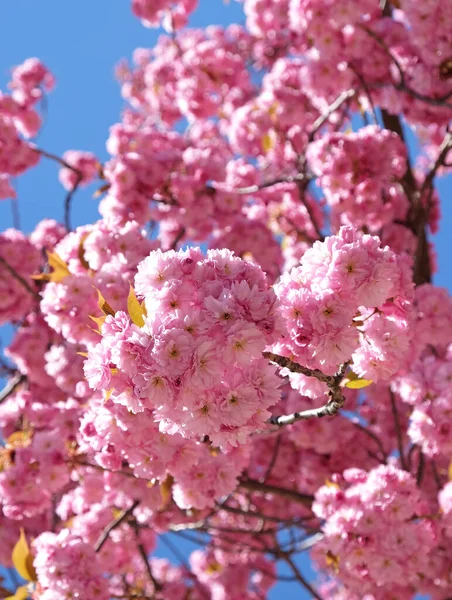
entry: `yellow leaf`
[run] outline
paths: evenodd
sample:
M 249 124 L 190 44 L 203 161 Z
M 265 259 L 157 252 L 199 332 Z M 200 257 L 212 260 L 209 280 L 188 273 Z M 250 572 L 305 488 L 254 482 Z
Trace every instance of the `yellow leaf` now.
M 88 353 L 84 352 L 77 352 L 77 354 L 84 357 L 88 357 Z
M 101 317 L 96 317 L 89 315 L 89 318 L 94 321 L 97 325 L 98 326 L 98 330 L 93 330 L 100 334 L 101 334 L 102 327 L 105 321 L 106 317 L 105 315 Z
M 330 480 L 327 479 L 325 482 L 325 484 L 327 487 L 339 489 L 340 486 Z
M 22 586 L 18 588 L 13 596 L 9 596 L 4 599 L 6 600 L 26 600 L 29 596 L 27 589 L 27 586 Z
M 32 433 L 33 433 L 31 429 L 27 429 L 22 431 L 17 431 L 13 433 L 7 438 L 6 442 L 6 446 L 15 448 L 20 447 L 26 447 L 30 445 L 32 438 Z
M 345 387 L 356 390 L 362 389 L 369 386 L 373 383 L 373 380 L 361 379 L 358 379 L 354 380 L 349 380 L 345 381 Z
M 110 188 L 110 184 L 108 183 L 107 183 L 103 185 L 95 192 L 94 193 L 92 197 L 95 199 L 99 197 Z
M 162 504 L 159 510 L 163 510 L 167 506 L 171 499 L 172 495 L 172 487 L 174 482 L 174 478 L 170 475 L 167 475 L 166 479 L 160 484 L 160 492 L 162 500 Z
M 36 581 L 37 579 L 36 572 L 33 566 L 33 559 L 25 535 L 24 531 L 21 527 L 20 533 L 20 537 L 13 549 L 12 554 L 12 561 L 17 571 L 24 580 L 31 581 Z
M 143 299 L 143 303 L 142 301 L 141 306 L 143 313 L 144 316 L 147 316 L 147 310 L 145 305 L 145 301 Z
M 85 269 L 90 269 L 89 263 L 86 261 L 84 253 L 85 252 L 84 245 L 85 240 L 87 239 L 91 232 L 85 232 L 87 233 L 83 234 L 80 240 L 78 251 L 78 257 L 80 261 L 80 262 Z
M 139 302 L 137 298 L 134 290 L 132 286 L 130 287 L 127 304 L 128 310 L 129 315 L 133 323 L 139 327 L 144 327 L 144 313 L 142 305 Z
M 279 103 L 278 102 L 274 102 L 270 107 L 268 111 L 268 113 L 272 121 L 276 121 L 277 117 L 277 112 L 279 107 Z
M 274 145 L 274 141 L 272 136 L 271 136 L 270 132 L 268 132 L 263 136 L 262 141 L 262 149 L 264 153 L 267 153 L 272 149 Z
M 114 310 L 105 299 L 101 293 L 97 288 L 95 288 L 98 293 L 98 305 L 103 314 L 107 316 L 108 315 L 114 316 L 115 315 L 115 311 Z
M 448 474 L 449 480 L 452 481 L 452 459 L 449 465 L 448 472 Z
M 104 401 L 103 404 L 106 404 L 110 398 L 112 393 L 113 393 L 114 389 L 115 388 L 111 388 L 111 389 L 105 391 Z
M 338 572 L 339 568 L 339 558 L 329 550 L 328 550 L 325 558 L 327 566 L 331 567 L 334 571 L 336 573 Z
M 358 390 L 367 387 L 374 382 L 371 380 L 360 378 L 357 374 L 352 371 L 349 371 L 346 376 L 342 381 L 341 385 L 346 387 L 350 389 Z
M 40 280 L 50 282 L 60 282 L 64 280 L 70 273 L 68 266 L 59 255 L 55 252 L 51 252 L 47 251 L 47 258 L 49 267 L 53 270 L 49 273 L 44 273 L 37 275 L 31 277 L 36 280 Z

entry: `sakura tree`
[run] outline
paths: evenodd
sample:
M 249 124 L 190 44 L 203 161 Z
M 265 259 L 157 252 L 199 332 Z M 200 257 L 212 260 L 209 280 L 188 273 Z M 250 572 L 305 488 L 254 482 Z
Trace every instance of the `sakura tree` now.
M 132 0 L 131 9 L 146 27 L 164 27 L 155 48 L 135 50 L 132 64 L 122 61 L 116 73 L 127 108 L 110 130 L 106 144 L 111 158 L 103 164 L 90 151 L 69 149 L 62 157 L 39 145 L 40 103 L 56 84 L 48 65 L 33 57 L 13 69 L 8 90 L 0 95 L 0 200 L 16 198 L 14 179 L 45 161 L 55 162 L 64 191 L 63 222 L 44 218 L 29 235 L 15 228 L 0 232 L 0 324 L 13 323 L 14 334 L 0 365 L 6 384 L 0 395 L 0 532 L 0 561 L 18 581 L 13 590 L 6 579 L 0 597 L 18 600 L 262 600 L 291 581 L 316 600 L 410 600 L 423 593 L 433 600 L 452 599 L 452 301 L 447 291 L 431 283 L 437 268 L 431 237 L 440 227 L 440 199 L 434 183 L 452 168 L 452 3 L 446 0 L 243 0 L 244 24 L 193 30 L 187 24 L 197 0 Z M 96 182 L 100 220 L 71 229 L 71 208 L 80 187 Z M 313 582 L 300 569 L 299 555 L 308 552 L 319 575 Z M 169 547 L 174 562 L 154 556 L 157 540 Z M 177 549 L 178 537 L 199 546 L 187 557 Z M 416 136 L 421 151 L 410 157 L 407 140 Z

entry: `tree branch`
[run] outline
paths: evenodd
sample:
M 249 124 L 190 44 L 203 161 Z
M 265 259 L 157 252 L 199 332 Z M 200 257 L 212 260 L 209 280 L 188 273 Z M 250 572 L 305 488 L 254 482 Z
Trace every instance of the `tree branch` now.
M 287 564 L 291 569 L 298 582 L 311 594 L 311 596 L 317 600 L 323 600 L 322 596 L 318 593 L 316 589 L 312 587 L 310 583 L 306 580 L 304 576 L 303 576 L 293 560 L 290 556 L 286 554 L 282 558 Z
M 269 419 L 269 423 L 280 426 L 290 425 L 300 420 L 312 418 L 319 418 L 336 415 L 343 406 L 345 402 L 345 397 L 340 386 L 348 366 L 349 362 L 344 363 L 340 368 L 337 374 L 333 376 L 327 375 L 317 369 L 310 369 L 299 364 L 286 357 L 283 357 L 270 352 L 264 352 L 263 356 L 272 362 L 277 364 L 283 368 L 288 368 L 291 372 L 300 373 L 309 377 L 314 377 L 328 386 L 329 390 L 328 394 L 329 400 L 324 406 L 290 414 L 291 415 L 274 416 Z
M 239 487 L 245 489 L 252 491 L 277 495 L 281 496 L 302 504 L 310 509 L 314 499 L 313 495 L 303 494 L 293 490 L 263 483 L 256 480 L 250 479 L 244 479 L 239 482 Z
M 18 274 L 14 268 L 0 255 L 0 264 L 5 268 L 15 280 L 19 282 L 22 287 L 39 303 L 41 299 L 39 293 L 27 282 L 25 278 Z
M 358 26 L 377 42 L 391 60 L 395 66 L 399 75 L 400 81 L 399 83 L 393 82 L 393 87 L 398 91 L 406 92 L 414 98 L 429 104 L 437 106 L 445 106 L 452 109 L 452 104 L 446 103 L 447 100 L 452 97 L 452 91 L 436 98 L 430 97 L 418 92 L 409 86 L 406 82 L 405 74 L 398 60 L 392 53 L 389 47 L 381 37 L 368 27 L 362 24 L 358 24 Z
M 157 581 L 155 577 L 152 572 L 152 571 L 146 552 L 142 543 L 138 543 L 137 547 L 142 560 L 149 578 L 153 585 L 156 592 L 160 591 L 163 587 L 161 583 Z
M 96 553 L 100 551 L 108 539 L 111 532 L 122 524 L 133 512 L 138 505 L 140 500 L 135 500 L 131 506 L 127 509 L 123 510 L 120 515 L 116 518 L 109 524 L 105 528 L 95 544 L 94 549 Z
M 352 98 L 356 95 L 356 89 L 350 89 L 341 93 L 338 97 L 327 109 L 314 123 L 311 130 L 309 135 L 308 142 L 313 142 L 315 135 L 318 131 L 325 123 L 335 111 L 339 109 L 343 103 Z
M 391 406 L 392 413 L 396 434 L 399 454 L 400 458 L 400 462 L 403 470 L 408 470 L 407 465 L 405 460 L 403 444 L 402 434 L 396 402 L 394 394 L 391 390 L 390 392 Z
M 80 184 L 83 178 L 83 173 L 78 169 L 60 157 L 37 147 L 33 149 L 41 155 L 58 163 L 60 166 L 70 170 L 76 175 L 76 180 L 72 189 L 67 192 L 64 202 L 64 224 L 68 232 L 71 231 L 71 220 L 70 216 L 72 199 Z
M 243 195 L 256 193 L 261 190 L 276 185 L 284 183 L 293 183 L 306 179 L 305 175 L 298 173 L 296 175 L 277 178 L 261 184 L 256 184 L 251 186 L 239 188 L 232 188 L 227 190 L 228 192 Z
M 71 211 L 72 199 L 80 184 L 83 178 L 83 176 L 80 172 L 77 174 L 77 178 L 72 189 L 67 192 L 64 203 L 64 224 L 68 232 L 72 231 L 71 224 Z
M 14 393 L 21 384 L 26 381 L 26 376 L 23 374 L 17 374 L 16 376 L 9 380 L 5 387 L 0 392 L 0 404 L 7 399 L 10 395 Z

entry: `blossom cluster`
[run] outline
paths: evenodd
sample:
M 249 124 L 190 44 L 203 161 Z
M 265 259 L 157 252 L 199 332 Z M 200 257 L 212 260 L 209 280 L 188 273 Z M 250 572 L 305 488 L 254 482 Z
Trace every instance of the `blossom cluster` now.
M 197 0 L 130 0 L 132 13 L 147 27 L 163 26 L 165 32 L 151 49 L 139 48 L 115 70 L 126 106 L 106 140 L 107 162 L 90 151 L 68 150 L 59 156 L 29 140 L 37 135 L 54 77 L 35 57 L 12 69 L 8 93 L 0 94 L 0 199 L 12 198 L 14 223 L 26 197 L 18 198 L 11 182 L 40 161 L 53 161 L 58 167 L 66 224 L 43 218 L 29 235 L 15 229 L 0 232 L 0 324 L 13 324 L 13 334 L 0 359 L 0 376 L 8 378 L 0 396 L 0 563 L 29 580 L 13 597 L 39 600 L 133 598 L 180 600 L 265 600 L 275 582 L 286 581 L 277 561 L 313 596 L 341 600 L 413 600 L 419 592 L 437 600 L 452 597 L 452 520 L 451 455 L 452 301 L 447 291 L 431 283 L 438 263 L 429 236 L 438 232 L 441 210 L 435 178 L 451 170 L 452 64 L 450 53 L 452 10 L 446 0 L 359 0 L 243 0 L 243 23 L 192 29 L 185 27 Z M 71 202 L 97 179 L 100 220 L 71 229 Z M 328 580 L 306 583 L 294 557 L 307 549 Z M 177 535 L 204 546 L 182 558 Z M 161 540 L 180 564 L 157 558 Z M 420 149 L 414 158 L 413 133 Z
M 107 317 L 102 327 L 102 341 L 91 349 L 85 367 L 86 378 L 93 389 L 111 391 L 111 401 L 124 405 L 134 413 L 152 408 L 163 432 L 178 433 L 188 438 L 199 439 L 207 435 L 213 444 L 224 447 L 242 442 L 255 430 L 263 426 L 270 415 L 268 408 L 279 400 L 279 380 L 274 370 L 262 356 L 264 348 L 278 338 L 280 325 L 276 312 L 276 297 L 267 284 L 260 268 L 236 257 L 228 250 L 210 250 L 205 258 L 199 249 L 190 248 L 185 251 L 153 252 L 139 265 L 135 281 L 135 290 L 138 297 L 143 299 L 146 312 L 139 327 L 123 310 Z
M 435 530 L 430 520 L 423 517 L 424 512 L 421 497 L 414 478 L 404 471 L 391 466 L 382 466 L 367 472 L 352 468 L 344 471 L 343 475 L 317 491 L 313 509 L 316 515 L 325 521 L 322 527 L 324 537 L 315 550 L 316 557 L 326 566 L 335 569 L 348 589 L 357 594 L 372 593 L 375 588 L 388 595 L 396 585 L 406 592 L 403 597 L 411 597 L 412 592 L 421 590 L 425 580 L 431 575 L 429 553 L 435 546 Z
M 27 138 L 35 136 L 38 132 L 41 124 L 41 119 L 35 109 L 35 105 L 42 97 L 44 93 L 51 91 L 54 85 L 54 78 L 45 66 L 36 58 L 30 58 L 12 70 L 12 78 L 9 86 L 12 90 L 12 95 L 7 95 L 0 92 L 0 199 L 15 198 L 16 193 L 10 182 L 10 177 L 18 176 L 31 167 L 35 166 L 39 161 L 40 156 L 30 143 L 24 140 L 22 136 Z
M 33 546 L 36 551 L 36 557 L 34 561 L 34 566 L 37 572 L 38 581 L 36 597 L 40 600 L 46 600 L 67 599 L 81 597 L 95 598 L 101 600 L 108 600 L 109 596 L 107 581 L 103 578 L 101 565 L 97 560 L 92 546 L 73 536 L 68 530 L 64 530 L 58 534 L 47 532 L 42 534 L 34 541 Z
M 300 266 L 283 275 L 275 287 L 280 303 L 288 334 L 275 348 L 282 353 L 307 366 L 334 373 L 341 364 L 352 359 L 354 371 L 361 376 L 374 380 L 387 380 L 404 363 L 411 336 L 410 324 L 411 318 L 410 302 L 413 294 L 407 266 L 387 247 L 382 247 L 379 238 L 360 234 L 350 228 L 342 227 L 337 236 L 331 236 L 323 242 L 317 241 L 302 257 Z

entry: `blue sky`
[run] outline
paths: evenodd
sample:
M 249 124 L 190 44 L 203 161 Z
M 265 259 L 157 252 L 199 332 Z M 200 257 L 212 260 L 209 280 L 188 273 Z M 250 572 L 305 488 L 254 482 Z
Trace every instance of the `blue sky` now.
M 154 45 L 158 35 L 157 31 L 144 28 L 132 14 L 129 0 L 79 0 L 75 2 L 51 0 L 11 0 L 2 6 L 2 34 L 0 38 L 0 89 L 5 89 L 10 67 L 20 63 L 27 57 L 37 56 L 51 69 L 57 80 L 56 90 L 49 96 L 47 120 L 37 142 L 42 148 L 60 155 L 67 149 L 91 150 L 103 161 L 108 158 L 105 148 L 109 127 L 119 120 L 121 110 L 124 104 L 114 77 L 114 67 L 121 57 L 130 58 L 135 47 L 149 47 Z M 40 166 L 30 171 L 16 182 L 22 229 L 28 232 L 44 217 L 62 218 L 64 192 L 57 179 L 57 165 L 44 160 Z M 452 266 L 449 257 L 449 232 L 452 227 L 451 177 L 439 181 L 439 185 L 443 206 L 442 230 L 435 240 L 439 258 L 439 271 L 434 283 L 451 288 Z M 228 5 L 221 0 L 200 0 L 200 7 L 191 20 L 191 25 L 198 27 L 244 21 L 241 5 L 232 0 Z M 92 189 L 76 193 L 72 221 L 75 226 L 98 219 L 97 202 L 92 199 Z M 303 600 L 310 597 L 299 590 L 298 586 L 286 584 L 276 588 L 270 597 Z M 0 230 L 12 226 L 10 201 L 2 201 L 0 205 Z M 10 333 L 7 328 L 0 331 L 3 343 L 7 343 Z M 309 565 L 302 561 L 302 568 L 305 574 L 310 575 Z M 159 555 L 166 555 L 166 549 L 162 548 Z

